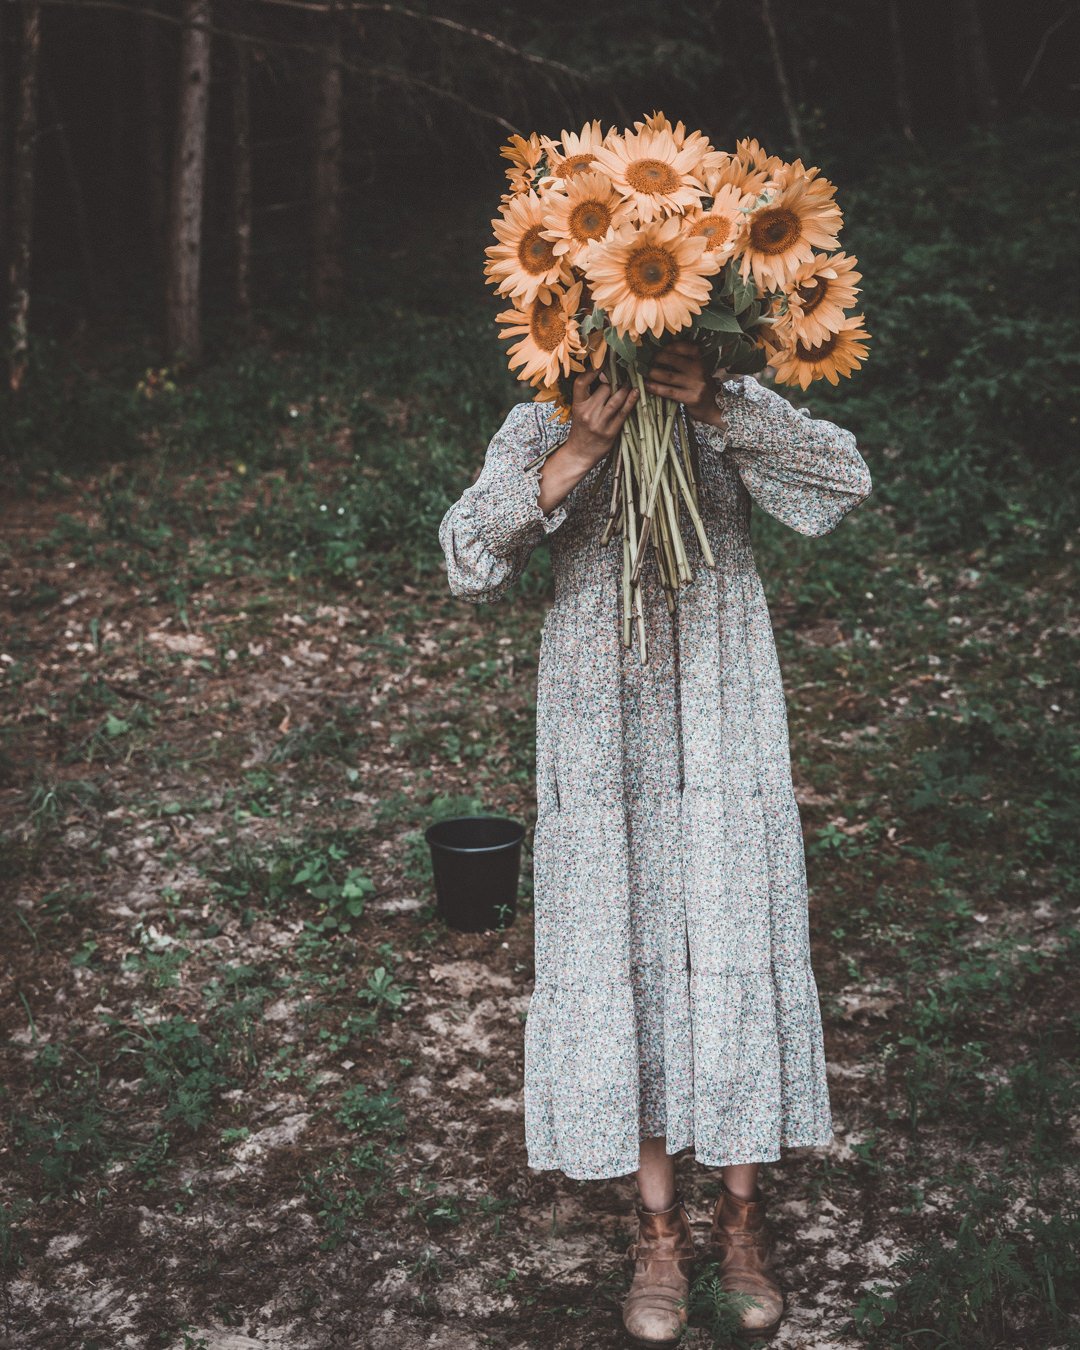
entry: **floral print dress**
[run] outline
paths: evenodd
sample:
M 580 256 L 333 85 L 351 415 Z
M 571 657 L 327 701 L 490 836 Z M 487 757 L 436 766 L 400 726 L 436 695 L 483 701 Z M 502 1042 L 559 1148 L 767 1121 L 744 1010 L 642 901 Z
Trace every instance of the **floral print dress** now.
M 452 594 L 479 604 L 504 597 L 544 539 L 551 549 L 555 597 L 543 624 L 537 677 L 536 818 L 533 841 L 536 978 L 524 1028 L 527 1165 L 584 1180 L 622 1176 L 637 1171 L 640 1139 L 664 1135 L 670 1155 L 691 1149 L 704 1166 L 776 1161 L 782 1148 L 825 1145 L 833 1137 L 818 992 L 811 965 L 804 844 L 792 777 L 785 698 L 771 621 L 750 543 L 751 501 L 803 535 L 824 535 L 871 493 L 871 476 L 851 432 L 799 409 L 749 375 L 722 381 L 716 398 L 727 427 L 693 421 L 702 520 L 717 564 L 704 565 L 684 505 L 681 524 L 695 574 L 669 615 L 652 551 L 641 568 L 649 663 L 622 641 L 620 536 L 599 542 L 609 507 L 613 455 L 604 456 L 548 515 L 539 507 L 540 467 L 528 462 L 569 434 L 543 404 L 516 404 L 490 442 L 480 476 L 446 512 L 438 529 Z

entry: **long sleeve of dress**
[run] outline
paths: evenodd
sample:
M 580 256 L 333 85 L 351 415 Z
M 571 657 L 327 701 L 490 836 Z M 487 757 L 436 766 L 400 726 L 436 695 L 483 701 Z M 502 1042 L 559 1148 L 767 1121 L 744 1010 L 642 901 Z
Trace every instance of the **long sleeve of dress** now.
M 748 375 L 723 381 L 716 401 L 726 420 L 726 428 L 694 422 L 699 434 L 730 456 L 752 498 L 766 511 L 802 534 L 816 536 L 831 532 L 848 512 L 867 498 L 872 490 L 871 474 L 851 432 L 824 419 L 812 417 L 807 409 L 797 409 L 782 396 Z
M 492 602 L 506 594 L 523 571 L 534 548 L 566 519 L 566 506 L 560 503 L 547 515 L 539 507 L 541 465 L 528 470 L 524 467 L 546 447 L 541 419 L 547 411 L 525 401 L 515 405 L 489 443 L 480 476 L 444 514 L 437 533 L 446 558 L 449 589 L 455 596 L 474 603 Z

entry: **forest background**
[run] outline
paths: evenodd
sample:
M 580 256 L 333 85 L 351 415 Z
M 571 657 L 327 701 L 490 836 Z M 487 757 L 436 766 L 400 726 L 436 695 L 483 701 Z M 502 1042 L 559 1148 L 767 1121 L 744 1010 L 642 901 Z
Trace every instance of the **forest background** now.
M 0 1310 L 10 1346 L 256 1348 L 617 1346 L 632 1182 L 580 1183 L 525 1168 L 521 1112 L 522 1028 L 532 976 L 531 867 L 526 843 L 519 916 L 506 929 L 471 937 L 448 930 L 436 914 L 423 828 L 444 815 L 496 811 L 532 824 L 536 646 L 552 578 L 543 548 L 506 602 L 473 608 L 449 596 L 436 531 L 443 510 L 477 474 L 488 438 L 521 392 L 507 371 L 482 270 L 510 133 L 628 124 L 659 108 L 729 149 L 741 135 L 822 168 L 846 214 L 841 244 L 859 257 L 871 357 L 853 379 L 788 396 L 855 431 L 876 483 L 871 499 L 831 536 L 807 541 L 758 512 L 753 526 L 787 687 L 837 1139 L 826 1155 L 785 1157 L 766 1177 L 791 1306 L 778 1345 L 987 1348 L 1078 1345 L 1076 991 L 1080 756 L 1077 745 L 1077 39 L 1077 4 L 910 0 L 570 5 L 272 0 L 4 0 L 0 7 L 0 247 L 5 314 L 0 442 L 7 477 L 0 544 L 0 897 L 4 1068 L 0 1098 Z M 696 1278 L 690 1345 L 737 1344 L 707 1263 Z M 682 1177 L 700 1237 L 716 1179 L 685 1161 Z

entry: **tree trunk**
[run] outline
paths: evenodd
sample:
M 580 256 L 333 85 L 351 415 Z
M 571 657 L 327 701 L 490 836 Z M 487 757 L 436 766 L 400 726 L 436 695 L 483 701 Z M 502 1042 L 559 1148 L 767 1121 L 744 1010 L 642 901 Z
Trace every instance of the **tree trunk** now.
M 161 31 L 159 21 L 146 15 L 139 24 L 143 117 L 143 143 L 147 197 L 147 217 L 151 239 L 150 262 L 153 274 L 160 275 L 163 270 L 168 216 L 168 183 L 165 102 L 163 95 L 164 76 L 161 49 Z
M 913 131 L 911 106 L 907 75 L 906 60 L 900 16 L 899 0 L 888 0 L 887 7 L 896 109 L 900 129 L 907 140 L 914 142 L 915 136 Z
M 235 251 L 234 300 L 238 314 L 245 322 L 250 316 L 251 305 L 250 288 L 250 275 L 252 232 L 252 171 L 250 117 L 250 57 L 248 45 L 238 41 L 235 45 L 236 67 L 233 88 L 233 131 L 234 153 L 232 196 L 232 231 Z
M 332 9 L 325 19 L 329 29 L 326 42 L 318 59 L 315 111 L 312 222 L 312 291 L 315 304 L 321 308 L 331 308 L 341 300 L 343 284 L 342 249 L 342 206 L 343 85 L 341 59 L 341 33 L 339 16 Z
M 801 126 L 784 63 L 772 12 L 770 0 L 759 0 L 763 22 L 767 31 L 774 69 L 783 105 L 788 119 L 791 138 L 797 154 L 805 162 L 807 155 L 803 140 Z
M 7 20 L 9 6 L 0 5 L 0 263 L 7 259 L 9 232 L 8 215 L 10 203 L 9 186 L 9 141 L 10 127 L 8 117 L 9 78 L 8 63 Z M 7 268 L 0 265 L 0 310 L 7 311 Z
M 978 0 L 952 0 L 953 27 L 960 92 L 961 116 L 964 121 L 973 119 L 984 126 L 997 119 L 998 103 L 989 61 L 987 45 Z
M 104 128 L 107 145 L 96 172 L 105 179 L 105 199 L 100 209 L 109 268 L 122 290 L 128 288 L 131 278 L 130 251 L 126 244 L 127 214 L 127 162 L 128 150 L 127 127 L 127 71 L 124 40 L 126 36 L 120 15 L 108 13 L 101 16 L 105 45 L 104 70 L 106 93 Z
M 63 115 L 50 81 L 42 78 L 42 92 L 52 121 L 70 197 L 72 219 L 88 306 L 92 312 L 98 312 L 100 298 L 84 194 Z
M 8 377 L 10 388 L 17 392 L 23 386 L 29 357 L 29 319 L 35 166 L 38 108 L 38 75 L 41 37 L 40 6 L 35 0 L 28 0 L 22 7 L 22 26 L 19 68 L 18 100 L 14 131 L 12 202 L 10 221 L 9 317 L 10 337 Z
M 211 0 L 183 0 L 179 100 L 176 146 L 172 176 L 166 288 L 166 347 L 170 359 L 196 361 L 201 358 L 200 285 L 202 229 L 209 97 Z

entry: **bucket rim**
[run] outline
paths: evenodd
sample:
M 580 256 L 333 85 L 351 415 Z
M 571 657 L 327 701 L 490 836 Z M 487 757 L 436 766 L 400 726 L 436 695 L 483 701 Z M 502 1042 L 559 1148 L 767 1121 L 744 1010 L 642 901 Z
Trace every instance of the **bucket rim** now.
M 505 850 L 523 842 L 528 830 L 524 823 L 512 817 L 487 815 L 449 816 L 431 823 L 424 831 L 425 840 L 431 846 L 457 853 L 467 853 L 471 854 Z M 520 838 L 493 845 L 473 846 L 448 844 L 432 838 L 431 831 L 442 825 L 460 823 L 469 821 L 483 821 L 510 824 L 520 829 L 521 834 Z

